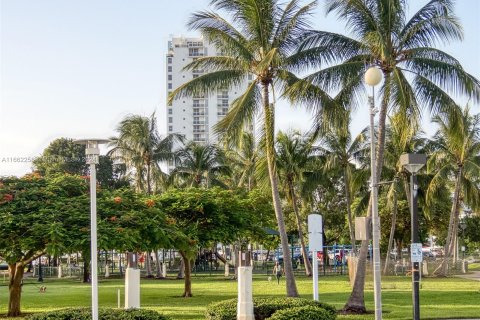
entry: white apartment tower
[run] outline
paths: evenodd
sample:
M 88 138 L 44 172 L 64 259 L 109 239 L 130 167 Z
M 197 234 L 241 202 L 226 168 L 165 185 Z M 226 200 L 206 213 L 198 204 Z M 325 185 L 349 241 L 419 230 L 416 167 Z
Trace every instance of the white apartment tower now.
M 238 88 L 227 90 L 220 90 L 215 94 L 208 96 L 204 96 L 181 98 L 174 100 L 172 104 L 166 106 L 167 133 L 178 133 L 184 135 L 187 140 L 192 140 L 198 143 L 213 143 L 217 141 L 217 138 L 213 131 L 213 126 L 221 119 L 225 116 L 232 101 L 246 90 L 247 82 Z M 217 54 L 215 47 L 201 38 L 191 38 L 177 37 L 168 42 L 168 52 L 166 56 L 166 69 L 167 97 L 175 89 L 186 82 L 203 74 L 203 70 L 198 70 L 184 71 L 183 69 L 187 64 L 200 57 L 205 56 L 212 56 Z

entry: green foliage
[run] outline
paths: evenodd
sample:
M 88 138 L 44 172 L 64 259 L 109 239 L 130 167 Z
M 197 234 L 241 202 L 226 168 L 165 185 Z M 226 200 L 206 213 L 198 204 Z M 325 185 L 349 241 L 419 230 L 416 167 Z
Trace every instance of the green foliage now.
M 280 310 L 276 312 L 268 319 L 275 320 L 332 320 L 336 319 L 336 315 L 328 312 L 327 310 L 320 307 L 312 306 L 303 306 L 301 307 L 297 307 Z
M 253 298 L 255 319 L 258 320 L 268 319 L 275 313 L 280 310 L 309 306 L 318 309 L 325 310 L 326 314 L 330 315 L 330 318 L 324 318 L 327 319 L 335 319 L 336 309 L 330 305 L 306 299 L 298 298 L 281 298 L 276 297 L 272 298 Z M 215 303 L 208 306 L 207 307 L 205 314 L 207 320 L 232 320 L 236 319 L 236 313 L 237 299 L 231 299 Z
M 60 138 L 51 142 L 47 148 L 43 152 L 41 156 L 33 161 L 34 168 L 39 171 L 43 175 L 48 175 L 61 173 L 65 173 L 83 175 L 87 170 L 87 165 L 85 161 L 85 146 L 74 143 L 73 139 L 65 138 Z
M 130 309 L 126 310 L 118 309 L 99 309 L 99 320 L 168 320 L 169 318 L 153 310 L 137 309 Z M 43 313 L 35 314 L 27 317 L 26 320 L 88 320 L 92 319 L 90 308 L 72 308 L 70 309 L 65 309 Z

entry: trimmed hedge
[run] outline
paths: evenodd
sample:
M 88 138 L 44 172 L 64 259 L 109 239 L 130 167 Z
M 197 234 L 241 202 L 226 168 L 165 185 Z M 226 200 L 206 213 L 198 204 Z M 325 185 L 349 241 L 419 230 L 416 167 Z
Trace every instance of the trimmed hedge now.
M 169 320 L 171 319 L 155 311 L 140 309 L 130 309 L 126 310 L 120 309 L 99 309 L 99 320 Z M 24 319 L 33 320 L 91 320 L 92 318 L 90 308 L 71 308 L 67 309 L 63 309 L 49 312 L 35 314 L 27 317 Z
M 253 298 L 254 308 L 254 315 L 256 320 L 262 320 L 270 318 L 273 314 L 279 310 L 283 310 L 298 307 L 310 306 L 323 309 L 335 319 L 336 315 L 336 310 L 333 306 L 311 300 L 299 298 Z M 237 299 L 230 299 L 208 305 L 205 314 L 206 320 L 236 320 Z
M 333 320 L 337 317 L 331 313 L 324 309 L 316 306 L 303 306 L 301 307 L 296 307 L 277 311 L 268 319 L 271 320 Z

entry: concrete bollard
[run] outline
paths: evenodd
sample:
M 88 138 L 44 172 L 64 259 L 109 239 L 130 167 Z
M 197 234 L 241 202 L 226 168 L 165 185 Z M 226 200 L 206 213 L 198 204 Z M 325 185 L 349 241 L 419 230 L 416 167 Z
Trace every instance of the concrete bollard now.
M 224 275 L 225 277 L 229 277 L 229 264 L 227 263 L 225 263 L 225 268 Z
M 60 264 L 58 267 L 58 278 L 62 278 L 62 268 Z
M 252 277 L 252 266 L 245 266 L 243 267 L 238 267 L 238 292 L 237 315 L 237 320 L 254 320 L 253 307 Z
M 109 268 L 109 264 L 106 264 L 105 267 L 105 278 L 109 278 L 110 274 Z
M 423 276 L 427 276 L 429 275 L 428 268 L 428 263 L 427 261 L 423 261 L 422 264 L 422 274 Z
M 125 274 L 125 309 L 136 308 L 140 308 L 140 269 L 127 268 Z

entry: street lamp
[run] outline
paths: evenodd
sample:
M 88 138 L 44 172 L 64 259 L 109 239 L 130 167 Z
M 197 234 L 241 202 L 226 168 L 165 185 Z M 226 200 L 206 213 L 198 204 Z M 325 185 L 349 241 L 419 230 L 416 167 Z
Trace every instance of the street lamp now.
M 365 82 L 372 87 L 372 95 L 367 98 L 370 106 L 370 125 L 371 147 L 371 189 L 372 211 L 372 219 L 373 251 L 374 298 L 375 306 L 375 320 L 383 319 L 382 318 L 381 287 L 381 275 L 379 242 L 380 236 L 380 228 L 378 212 L 378 188 L 376 168 L 375 134 L 374 131 L 374 120 L 375 114 L 379 111 L 375 108 L 374 93 L 374 87 L 380 83 L 383 77 L 381 70 L 375 67 L 370 67 L 365 74 Z
M 412 284 L 413 290 L 412 294 L 413 304 L 413 320 L 420 320 L 419 289 L 420 274 L 419 267 L 419 263 L 422 259 L 422 253 L 421 251 L 422 245 L 419 241 L 418 226 L 418 214 L 417 205 L 418 187 L 416 174 L 426 163 L 426 155 L 422 154 L 403 154 L 400 158 L 400 163 L 405 169 L 411 173 L 410 182 L 410 194 L 411 198 L 410 202 L 411 216 L 411 243 L 412 271 Z M 420 254 L 415 255 L 420 249 Z
M 91 232 L 91 263 L 92 303 L 92 320 L 98 320 L 98 290 L 97 257 L 97 223 L 96 200 L 96 166 L 99 162 L 99 153 L 100 155 L 99 145 L 110 142 L 108 140 L 100 139 L 81 139 L 74 142 L 78 144 L 86 145 L 86 163 L 90 165 L 90 191 L 91 213 L 91 222 L 90 226 Z

